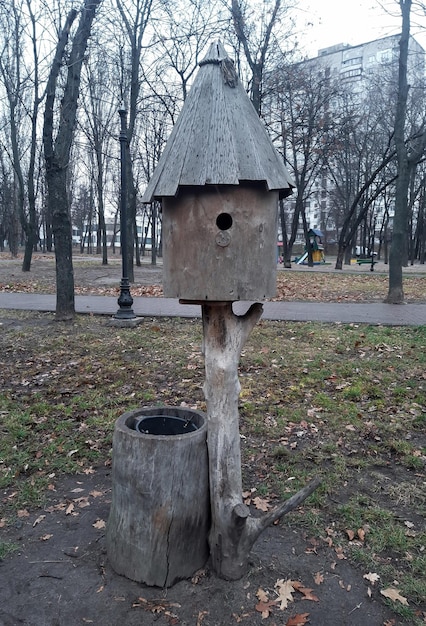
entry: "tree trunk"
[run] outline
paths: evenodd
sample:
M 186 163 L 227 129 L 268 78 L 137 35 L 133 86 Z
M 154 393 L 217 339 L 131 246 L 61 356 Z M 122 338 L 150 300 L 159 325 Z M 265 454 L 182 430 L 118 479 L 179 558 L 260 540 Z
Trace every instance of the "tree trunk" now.
M 394 127 L 394 138 L 397 155 L 397 170 L 398 176 L 396 181 L 394 221 L 389 260 L 389 279 L 388 292 L 385 302 L 393 304 L 404 303 L 403 280 L 402 268 L 405 250 L 407 233 L 408 190 L 409 186 L 409 165 L 407 147 L 405 141 L 405 127 L 408 91 L 407 75 L 408 51 L 410 32 L 410 16 L 412 0 L 400 0 L 400 5 L 402 16 L 402 30 L 400 42 L 398 84 L 398 93 Z
M 238 376 L 238 365 L 241 352 L 250 333 L 262 314 L 263 308 L 261 304 L 253 304 L 244 316 L 236 316 L 232 310 L 232 303 L 206 304 L 202 306 L 206 379 L 204 389 L 207 405 L 208 427 L 208 448 L 212 523 L 209 538 L 212 565 L 216 573 L 222 578 L 233 580 L 241 578 L 247 569 L 249 553 L 254 543 L 263 530 L 277 519 L 300 504 L 320 484 L 317 479 L 286 502 L 261 518 L 251 518 L 249 508 L 242 502 L 242 486 L 238 402 L 240 387 Z
M 52 228 L 54 235 L 54 246 L 56 274 L 56 320 L 63 321 L 73 319 L 75 310 L 74 287 L 74 277 L 72 259 L 72 227 L 68 205 L 67 184 L 67 174 L 65 169 L 46 172 L 46 180 L 48 191 L 48 201 L 53 208 L 52 213 Z
M 44 150 L 46 167 L 47 197 L 49 209 L 52 219 L 52 227 L 54 238 L 56 266 L 56 319 L 61 320 L 73 319 L 75 313 L 74 294 L 74 281 L 72 259 L 72 233 L 70 211 L 67 190 L 67 172 L 75 125 L 82 65 L 96 10 L 102 0 L 85 0 L 77 30 L 73 42 L 67 65 L 67 79 L 60 107 L 60 116 L 56 138 L 53 137 L 55 128 L 54 113 L 58 80 L 67 46 L 71 27 L 77 16 L 77 10 L 71 10 L 67 18 L 65 26 L 60 35 L 46 90 L 46 102 L 43 135 Z

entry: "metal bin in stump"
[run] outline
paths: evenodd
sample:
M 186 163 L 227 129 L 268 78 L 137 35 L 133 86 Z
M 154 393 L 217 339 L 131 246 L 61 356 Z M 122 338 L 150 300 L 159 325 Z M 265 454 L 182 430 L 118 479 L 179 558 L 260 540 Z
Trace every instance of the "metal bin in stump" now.
M 113 440 L 112 501 L 107 528 L 107 550 L 110 563 L 116 572 L 130 579 L 153 586 L 169 587 L 179 580 L 190 576 L 198 569 L 204 566 L 209 556 L 207 539 L 210 523 L 209 481 L 206 437 L 207 429 L 204 413 L 184 408 L 162 407 L 139 409 L 125 413 L 116 421 Z

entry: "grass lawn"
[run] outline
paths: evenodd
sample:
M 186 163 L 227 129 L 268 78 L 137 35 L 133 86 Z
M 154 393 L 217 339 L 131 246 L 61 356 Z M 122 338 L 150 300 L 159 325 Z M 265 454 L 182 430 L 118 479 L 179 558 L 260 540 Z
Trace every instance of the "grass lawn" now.
M 304 530 L 314 550 L 316 541 L 335 547 L 336 559 L 348 558 L 379 577 L 380 588 L 395 588 L 408 603 L 386 599 L 410 624 L 424 623 L 426 590 L 426 327 L 394 328 L 359 325 L 274 322 L 261 321 L 250 336 L 242 355 L 240 367 L 240 426 L 245 497 L 268 507 L 289 496 L 319 474 L 323 485 L 296 511 L 280 522 Z M 205 408 L 203 392 L 204 364 L 201 352 L 202 330 L 200 320 L 147 320 L 135 330 L 110 328 L 102 317 L 78 316 L 73 324 L 56 323 L 52 314 L 2 312 L 0 340 L 0 486 L 2 490 L 0 528 L 14 523 L 23 510 L 42 504 L 46 494 L 63 473 L 80 473 L 111 462 L 111 444 L 114 422 L 121 413 L 136 407 L 163 404 Z M 0 542 L 0 559 L 15 547 Z

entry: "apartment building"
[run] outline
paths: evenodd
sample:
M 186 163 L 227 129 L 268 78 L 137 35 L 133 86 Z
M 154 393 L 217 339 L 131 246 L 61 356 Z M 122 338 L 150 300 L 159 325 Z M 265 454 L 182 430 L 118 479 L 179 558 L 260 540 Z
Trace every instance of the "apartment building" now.
M 373 75 L 379 76 L 389 76 L 393 73 L 395 77 L 395 90 L 398 68 L 400 35 L 393 35 L 354 46 L 342 43 L 319 50 L 318 55 L 299 64 L 300 68 L 318 68 L 318 72 L 350 91 L 358 96 L 360 104 L 359 111 L 362 116 L 362 105 L 363 97 L 367 98 L 368 86 Z M 324 166 L 316 177 L 313 189 L 305 203 L 305 212 L 307 219 L 308 228 L 319 229 L 328 235 L 328 239 L 333 239 L 333 235 L 336 231 L 336 226 L 330 204 L 334 187 L 333 178 Z M 419 88 L 424 89 L 425 67 L 425 51 L 414 38 L 410 36 L 409 45 L 409 59 L 408 72 L 411 89 Z M 287 208 L 290 218 L 294 209 L 294 199 L 287 201 Z M 338 106 L 330 100 L 329 107 L 329 114 L 334 115 L 339 114 L 333 107 Z M 380 223 L 381 213 L 384 209 L 379 206 L 376 210 L 377 223 Z M 300 223 L 297 241 L 303 241 L 303 231 Z M 380 90 L 380 78 L 376 84 Z M 371 99 L 371 87 L 368 95 Z

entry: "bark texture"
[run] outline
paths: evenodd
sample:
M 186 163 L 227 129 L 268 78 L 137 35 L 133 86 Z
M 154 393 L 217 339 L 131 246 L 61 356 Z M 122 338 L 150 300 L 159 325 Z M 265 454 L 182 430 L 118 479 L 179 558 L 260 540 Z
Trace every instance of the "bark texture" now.
M 107 547 L 109 560 L 114 570 L 130 579 L 153 586 L 168 587 L 178 580 L 191 576 L 206 563 L 208 556 L 207 538 L 210 521 L 210 514 L 206 436 L 207 429 L 205 417 L 200 412 L 172 407 L 163 407 L 159 409 L 141 409 L 125 413 L 116 422 L 113 443 L 113 484 L 112 501 L 107 530 Z M 180 435 L 157 435 L 140 433 L 133 428 L 139 417 L 155 415 L 179 417 L 192 422 L 198 426 L 197 430 Z
M 72 319 L 75 313 L 74 294 L 74 281 L 72 259 L 72 230 L 67 188 L 67 173 L 74 132 L 81 76 L 81 69 L 97 7 L 101 4 L 102 0 L 85 0 L 67 64 L 67 79 L 60 107 L 60 117 L 56 137 L 54 137 L 54 112 L 57 95 L 57 84 L 70 35 L 71 28 L 77 16 L 77 10 L 71 10 L 59 38 L 47 85 L 43 135 L 44 155 L 45 155 L 48 210 L 52 218 L 52 227 L 54 238 L 56 266 L 56 319 L 61 320 Z
M 243 317 L 233 314 L 232 303 L 203 305 L 204 348 L 206 376 L 204 391 L 207 402 L 209 473 L 212 523 L 209 538 L 212 565 L 216 573 L 223 578 L 234 580 L 241 578 L 247 570 L 249 553 L 254 543 L 263 530 L 277 519 L 297 506 L 318 486 L 320 480 L 315 480 L 290 499 L 261 518 L 251 518 L 249 508 L 242 502 L 242 488 L 238 401 L 240 390 L 238 375 L 238 365 L 242 349 L 251 331 L 262 315 L 263 307 L 260 303 L 253 304 Z

